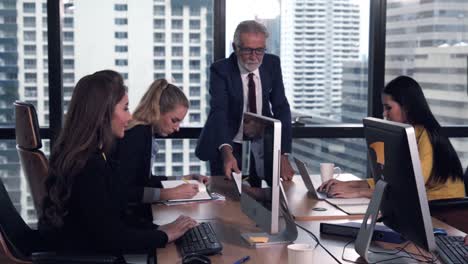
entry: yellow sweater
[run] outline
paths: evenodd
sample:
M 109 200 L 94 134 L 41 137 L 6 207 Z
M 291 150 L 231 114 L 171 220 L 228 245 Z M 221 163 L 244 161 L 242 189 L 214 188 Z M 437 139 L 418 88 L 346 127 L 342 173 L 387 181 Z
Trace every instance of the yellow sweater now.
M 433 186 L 428 187 L 427 184 L 433 168 L 433 150 L 428 133 L 422 126 L 415 126 L 416 141 L 417 141 L 419 156 L 421 163 L 422 172 L 424 180 L 426 186 L 427 196 L 428 200 L 455 198 L 464 197 L 465 195 L 465 190 L 463 181 L 460 180 L 454 181 L 451 178 L 444 183 Z M 367 179 L 368 184 L 372 189 L 375 187 L 375 183 L 373 179 Z

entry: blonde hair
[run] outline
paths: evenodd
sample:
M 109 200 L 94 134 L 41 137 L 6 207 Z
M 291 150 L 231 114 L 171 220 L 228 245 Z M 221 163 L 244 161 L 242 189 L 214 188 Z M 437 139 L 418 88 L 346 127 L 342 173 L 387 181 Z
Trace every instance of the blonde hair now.
M 176 86 L 169 83 L 164 79 L 158 79 L 152 83 L 140 101 L 133 114 L 133 118 L 128 127 L 130 129 L 137 125 L 143 124 L 146 125 L 152 125 L 153 131 L 161 115 L 173 110 L 180 105 L 189 108 L 189 101 L 181 89 Z

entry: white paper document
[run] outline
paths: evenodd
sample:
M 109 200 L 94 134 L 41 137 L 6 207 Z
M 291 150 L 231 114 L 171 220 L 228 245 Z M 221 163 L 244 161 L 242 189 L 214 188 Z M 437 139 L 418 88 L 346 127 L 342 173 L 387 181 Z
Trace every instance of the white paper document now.
M 207 200 L 211 200 L 212 198 L 208 191 L 207 190 L 206 186 L 202 183 L 196 180 L 188 180 L 188 183 L 193 184 L 198 184 L 199 191 L 194 197 L 190 198 L 182 199 L 178 199 L 168 200 L 168 202 L 181 202 L 192 201 Z M 166 180 L 168 181 L 163 181 L 161 182 L 164 188 L 173 188 L 178 186 L 182 184 L 187 184 L 185 181 L 181 180 Z

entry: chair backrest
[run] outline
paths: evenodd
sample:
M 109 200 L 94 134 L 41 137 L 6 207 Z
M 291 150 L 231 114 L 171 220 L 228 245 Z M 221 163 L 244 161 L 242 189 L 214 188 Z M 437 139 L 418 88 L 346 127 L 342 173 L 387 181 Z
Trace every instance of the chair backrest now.
M 40 149 L 42 145 L 39 129 L 39 127 L 36 110 L 32 104 L 19 101 L 15 101 L 14 106 L 15 106 L 16 130 L 15 128 L 16 141 L 20 148 L 31 150 Z
M 48 175 L 48 161 L 46 157 L 42 151 L 38 150 L 26 150 L 21 148 L 17 145 L 17 150 L 22 168 L 29 185 L 34 204 L 38 218 L 40 217 L 42 206 L 42 201 L 46 194 L 45 181 Z
M 464 178 L 465 190 L 465 196 L 468 197 L 468 165 L 465 171 L 464 176 L 463 180 Z
M 24 262 L 30 261 L 31 254 L 39 243 L 38 238 L 38 234 L 36 230 L 32 230 L 23 220 L 15 208 L 9 197 L 2 180 L 0 178 L 0 225 L 1 243 L 7 255 L 15 261 Z
M 40 149 L 42 147 L 41 138 L 39 132 L 39 126 L 36 111 L 33 105 L 25 102 L 17 101 L 15 102 L 16 132 L 17 149 L 23 171 L 29 185 L 37 214 L 40 218 L 41 204 L 46 192 L 45 187 L 45 183 L 48 173 L 48 161 L 44 154 Z

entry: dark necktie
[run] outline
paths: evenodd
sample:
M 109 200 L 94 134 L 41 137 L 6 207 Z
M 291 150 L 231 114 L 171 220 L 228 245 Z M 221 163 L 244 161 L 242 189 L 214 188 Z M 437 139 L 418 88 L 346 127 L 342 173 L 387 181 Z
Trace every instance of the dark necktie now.
M 257 113 L 256 100 L 255 82 L 254 81 L 253 79 L 254 75 L 253 73 L 249 73 L 248 76 L 248 110 L 253 113 Z

